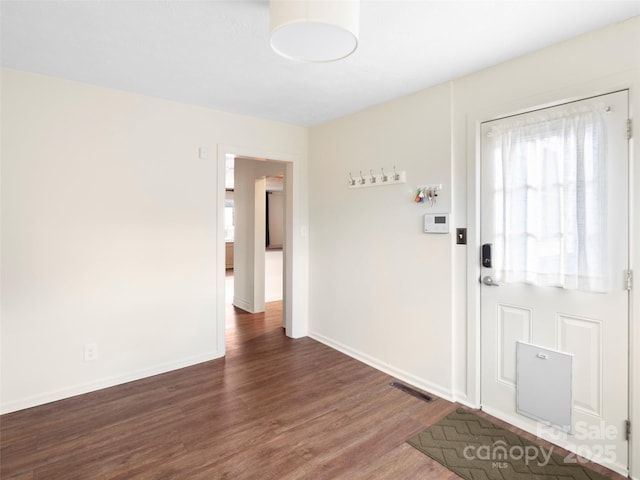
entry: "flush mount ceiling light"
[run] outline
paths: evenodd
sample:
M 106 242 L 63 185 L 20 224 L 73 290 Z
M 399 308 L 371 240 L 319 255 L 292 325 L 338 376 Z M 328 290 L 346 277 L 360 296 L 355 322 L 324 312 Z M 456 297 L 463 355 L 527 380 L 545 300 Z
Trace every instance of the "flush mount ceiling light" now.
M 312 62 L 328 62 L 345 58 L 355 51 L 358 44 L 359 22 L 359 0 L 270 0 L 270 42 L 273 50 L 284 57 L 291 59 Z

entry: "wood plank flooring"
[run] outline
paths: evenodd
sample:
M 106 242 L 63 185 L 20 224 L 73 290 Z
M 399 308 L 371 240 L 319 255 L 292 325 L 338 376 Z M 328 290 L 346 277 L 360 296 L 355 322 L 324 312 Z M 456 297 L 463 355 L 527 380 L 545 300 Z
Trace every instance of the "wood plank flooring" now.
M 235 479 L 293 479 L 455 479 L 460 478 L 405 443 L 407 439 L 453 411 L 458 405 L 437 398 L 429 404 L 388 385 L 394 379 L 308 338 L 290 340 L 281 329 L 281 302 L 268 303 L 266 314 L 251 315 L 229 306 L 225 358 L 0 417 L 0 476 L 3 480 L 62 479 Z

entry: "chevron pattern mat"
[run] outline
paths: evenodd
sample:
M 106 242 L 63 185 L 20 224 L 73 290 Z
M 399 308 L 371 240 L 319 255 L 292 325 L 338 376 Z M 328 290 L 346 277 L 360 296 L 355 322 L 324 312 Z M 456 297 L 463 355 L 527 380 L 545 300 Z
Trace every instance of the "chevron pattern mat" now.
M 585 467 L 579 463 L 566 463 L 565 456 L 535 444 L 464 409 L 459 409 L 406 442 L 466 480 L 569 480 L 573 479 L 588 480 L 607 480 L 604 476 Z M 574 461 L 577 457 L 571 456 Z

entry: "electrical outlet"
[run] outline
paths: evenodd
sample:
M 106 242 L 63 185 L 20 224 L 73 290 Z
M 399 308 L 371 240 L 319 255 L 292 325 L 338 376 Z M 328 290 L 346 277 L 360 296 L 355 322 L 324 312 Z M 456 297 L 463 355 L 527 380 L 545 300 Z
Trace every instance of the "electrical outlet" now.
M 84 360 L 87 361 L 92 361 L 98 358 L 98 347 L 97 343 L 87 343 L 84 347 Z

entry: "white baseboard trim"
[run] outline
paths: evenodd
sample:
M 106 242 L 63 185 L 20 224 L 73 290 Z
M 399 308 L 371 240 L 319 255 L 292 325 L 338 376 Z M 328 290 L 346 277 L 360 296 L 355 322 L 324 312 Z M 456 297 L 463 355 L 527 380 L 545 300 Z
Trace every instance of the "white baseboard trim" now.
M 374 368 L 394 377 L 414 387 L 449 401 L 454 401 L 452 392 L 436 384 L 434 384 L 402 370 L 396 368 L 386 363 L 368 355 L 353 349 L 337 341 L 331 339 L 319 333 L 310 331 L 308 335 L 311 338 Z
M 459 403 L 471 409 L 479 409 L 480 407 L 479 405 L 469 400 L 467 396 L 459 392 L 458 393 L 454 392 L 454 396 L 455 402 Z
M 233 305 L 249 313 L 256 313 L 253 308 L 253 304 L 243 299 L 234 296 L 233 299 Z
M 20 399 L 0 405 L 0 415 L 38 406 L 48 403 L 107 388 L 156 375 L 191 366 L 222 357 L 223 355 L 216 351 L 190 357 L 175 362 L 171 362 L 129 372 L 111 377 L 108 377 L 85 383 L 71 386 Z

